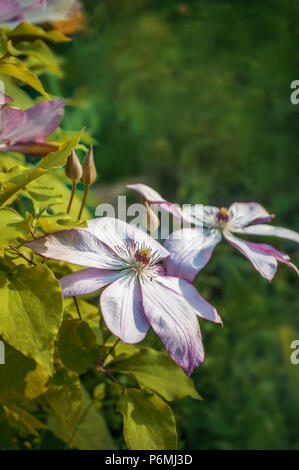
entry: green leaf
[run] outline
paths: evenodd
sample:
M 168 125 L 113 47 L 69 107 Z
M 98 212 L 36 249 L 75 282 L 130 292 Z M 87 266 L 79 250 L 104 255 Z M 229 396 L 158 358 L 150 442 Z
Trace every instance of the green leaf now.
M 39 39 L 32 42 L 23 41 L 13 46 L 12 40 L 8 41 L 7 46 L 8 51 L 11 55 L 16 56 L 27 56 L 26 65 L 30 70 L 38 74 L 51 72 L 62 78 L 62 72 L 59 66 L 59 62 L 55 55 L 52 51 L 43 40 Z
M 11 442 L 10 430 L 5 413 L 2 407 L 0 405 L 0 450 L 12 450 L 14 446 L 13 445 L 12 440 Z
M 18 351 L 7 344 L 5 346 L 5 364 L 0 366 L 0 401 L 2 402 L 15 401 L 15 397 L 22 397 L 24 394 L 26 386 L 26 375 L 35 369 L 35 362 L 31 359 L 27 358 Z
M 28 373 L 25 380 L 26 384 L 25 395 L 27 399 L 33 400 L 44 394 L 46 391 L 46 386 L 49 379 L 49 375 L 45 369 L 38 364 L 36 364 L 36 368 Z
M 36 74 L 28 69 L 23 62 L 18 59 L 14 57 L 10 57 L 7 59 L 0 59 L 0 74 L 8 75 L 25 83 L 33 88 L 43 95 L 48 99 L 51 99 L 50 95 L 45 91 L 42 84 Z
M 55 187 L 49 187 L 42 185 L 37 181 L 33 181 L 25 190 L 25 195 L 29 197 L 33 204 L 34 214 L 39 215 L 49 208 L 62 203 L 62 195 L 58 193 Z
M 62 318 L 63 300 L 59 282 L 45 265 L 38 265 L 31 268 L 21 264 L 11 272 L 0 271 L 0 294 L 1 300 L 0 323 L 0 334 L 6 342 L 27 356 L 32 358 L 42 366 L 51 375 L 53 370 L 54 339 L 58 332 Z
M 99 307 L 91 304 L 83 300 L 77 298 L 78 306 L 83 320 L 88 323 L 89 326 L 93 332 L 99 345 L 102 344 L 103 338 L 102 329 L 101 331 L 100 326 Z M 76 307 L 73 298 L 65 298 L 64 301 L 64 319 L 73 318 L 77 319 L 78 315 Z
M 42 423 L 34 416 L 26 411 L 26 410 L 19 407 L 14 404 L 10 404 L 8 405 L 3 405 L 4 410 L 7 418 L 8 424 L 12 427 L 17 429 L 21 432 L 27 434 L 31 434 L 37 436 L 39 436 L 38 429 L 47 429 L 47 427 Z
M 15 240 L 23 241 L 27 240 L 30 233 L 32 218 L 31 214 L 27 213 L 25 219 L 17 212 L 15 210 L 6 208 L 7 209 L 0 209 L 0 247 L 6 246 Z
M 47 156 L 42 159 L 39 165 L 39 168 L 45 170 L 49 170 L 63 166 L 66 162 L 67 158 L 70 154 L 73 149 L 76 148 L 80 140 L 82 131 L 80 131 L 73 136 L 67 141 L 63 143 L 57 151 L 49 153 Z
M 99 355 L 99 351 L 96 338 L 93 332 L 87 323 L 78 319 L 73 319 L 64 321 L 61 327 L 57 343 L 59 356 L 65 367 L 80 374 L 85 373 L 90 366 L 94 365 Z
M 177 438 L 175 418 L 172 409 L 157 395 L 144 390 L 131 388 L 125 390 L 117 406 L 117 411 L 123 415 L 124 429 L 124 435 L 127 445 L 130 450 L 173 450 L 177 448 Z
M 101 413 L 96 408 L 94 401 L 92 401 L 87 391 L 82 386 L 82 410 L 75 429 L 70 439 L 69 436 L 60 420 L 53 414 L 49 416 L 49 427 L 56 435 L 71 447 L 74 447 L 80 450 L 111 450 L 115 449 L 114 443 L 105 421 Z
M 15 29 L 11 30 L 7 27 L 3 28 L 4 32 L 7 37 L 19 40 L 21 38 L 39 38 L 47 40 L 54 42 L 69 42 L 71 39 L 63 34 L 59 31 L 55 30 L 46 31 L 41 27 L 25 22 L 21 22 Z
M 38 178 L 45 173 L 45 170 L 38 168 L 32 168 L 32 169 L 21 166 L 12 168 L 8 173 L 0 173 L 0 207 L 6 205 L 11 204 L 17 196 L 19 192 L 25 188 L 30 182 Z
M 188 396 L 197 399 L 202 399 L 197 392 L 191 379 L 187 377 L 183 371 L 167 354 L 148 348 L 144 348 L 137 353 L 129 357 L 122 360 L 117 359 L 109 364 L 109 368 L 113 368 L 115 371 L 133 376 L 137 381 L 141 387 L 153 390 L 158 393 L 166 399 L 170 401 Z
M 74 432 L 80 415 L 82 400 L 82 396 L 80 382 L 78 375 L 75 373 L 62 368 L 56 372 L 54 377 L 49 381 L 46 397 L 47 401 L 66 433 L 67 439 L 70 439 Z

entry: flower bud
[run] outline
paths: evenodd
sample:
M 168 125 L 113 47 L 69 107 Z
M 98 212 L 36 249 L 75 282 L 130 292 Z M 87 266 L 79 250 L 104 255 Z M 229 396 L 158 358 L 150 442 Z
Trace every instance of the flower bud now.
M 83 163 L 83 174 L 81 180 L 86 186 L 88 186 L 92 185 L 95 181 L 97 177 L 97 174 L 94 161 L 93 146 L 91 145 Z
M 77 181 L 77 180 L 81 179 L 83 172 L 81 164 L 74 150 L 73 150 L 69 157 L 68 158 L 65 168 L 65 172 L 68 177 L 73 181 Z

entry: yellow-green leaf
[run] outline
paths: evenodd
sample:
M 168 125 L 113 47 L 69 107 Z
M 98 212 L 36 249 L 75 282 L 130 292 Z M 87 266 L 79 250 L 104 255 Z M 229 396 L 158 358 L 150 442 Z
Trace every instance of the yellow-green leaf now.
M 134 377 L 141 387 L 153 390 L 158 393 L 166 399 L 170 401 L 188 396 L 197 399 L 202 399 L 197 392 L 191 379 L 187 377 L 183 371 L 167 354 L 148 348 L 144 348 L 137 353 L 129 357 L 122 360 L 116 359 L 108 367 L 121 373 L 127 374 Z
M 21 264 L 12 271 L 0 271 L 0 295 L 1 299 L 0 322 L 0 336 L 9 344 L 26 356 L 32 358 L 44 368 L 51 375 L 53 370 L 54 339 L 58 332 L 62 318 L 63 300 L 59 282 L 45 265 L 38 265 L 31 268 Z
M 123 415 L 124 436 L 129 450 L 173 450 L 177 448 L 177 436 L 175 419 L 172 409 L 157 395 L 144 390 L 130 388 L 125 390 L 117 406 L 117 411 Z

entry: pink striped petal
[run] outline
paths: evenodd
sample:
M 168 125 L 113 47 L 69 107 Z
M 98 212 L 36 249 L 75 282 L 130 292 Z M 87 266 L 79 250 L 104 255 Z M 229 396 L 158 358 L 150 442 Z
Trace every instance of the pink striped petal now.
M 0 140 L 8 140 L 11 145 L 18 143 L 29 142 L 39 142 L 43 141 L 45 137 L 49 136 L 60 124 L 63 114 L 65 100 L 52 100 L 50 101 L 44 101 L 37 104 L 25 111 L 11 107 L 5 107 L 1 112 L 1 119 Z
M 84 295 L 90 294 L 99 290 L 100 289 L 113 282 L 123 275 L 123 271 L 109 270 L 100 269 L 92 268 L 88 268 L 71 274 L 60 279 L 60 283 L 64 298 L 68 297 Z
M 45 4 L 44 0 L 34 0 L 30 2 L 32 3 L 27 2 L 26 5 L 22 5 L 22 1 L 12 0 L 0 0 L 0 23 L 7 23 L 24 20 L 24 14 L 30 10 L 38 8 L 42 8 Z
M 159 278 L 159 282 L 169 289 L 184 297 L 192 308 L 195 314 L 207 320 L 223 325 L 222 320 L 215 307 L 209 303 L 201 296 L 193 285 L 187 281 L 176 277 L 162 276 Z
M 289 229 L 281 227 L 272 226 L 270 225 L 259 224 L 257 225 L 252 225 L 234 230 L 236 232 L 242 234 L 254 235 L 267 236 L 271 236 L 278 237 L 290 240 L 299 243 L 299 233 Z
M 120 259 L 113 254 L 111 250 L 97 239 L 94 235 L 83 229 L 72 229 L 51 234 L 44 237 L 38 238 L 24 244 L 27 247 L 31 249 L 36 253 L 44 257 L 67 262 L 78 265 L 103 269 L 122 269 L 124 266 Z
M 168 251 L 157 241 L 152 237 L 142 230 L 121 220 L 108 217 L 101 217 L 103 218 L 98 218 L 88 221 L 88 226 L 87 230 L 108 246 L 113 250 L 117 247 L 121 247 L 125 244 L 139 244 L 151 249 L 152 253 L 155 253 L 162 259 L 169 255 Z
M 174 289 L 170 289 L 163 284 L 163 278 L 159 277 L 152 281 L 144 282 L 141 285 L 143 303 L 145 314 L 149 322 L 156 333 L 160 338 L 174 361 L 183 368 L 189 377 L 195 368 L 199 366 L 204 360 L 204 351 L 202 341 L 201 333 L 197 318 L 192 308 L 185 298 L 175 291 L 176 287 L 176 281 L 174 281 Z M 172 283 L 169 277 L 168 283 Z
M 150 326 L 148 321 L 145 316 L 142 303 L 140 288 L 135 275 L 128 273 L 107 287 L 101 295 L 100 300 L 101 309 L 106 325 L 112 334 L 120 338 L 123 342 L 133 344 L 142 341 L 145 337 Z
M 275 256 L 273 256 L 273 253 L 269 253 L 263 250 L 259 244 L 251 243 L 240 239 L 236 237 L 229 232 L 225 232 L 224 235 L 225 237 L 230 243 L 250 260 L 256 270 L 266 279 L 270 281 L 274 278 L 277 270 L 277 261 Z
M 230 224 L 231 226 L 231 230 L 235 231 L 235 228 L 242 227 L 252 223 L 256 220 L 261 219 L 265 219 L 270 221 L 273 217 L 273 215 L 269 214 L 264 207 L 259 204 L 252 202 L 248 203 L 235 203 L 230 206 L 229 210 L 229 214 L 231 218 Z
M 209 261 L 213 253 L 215 246 L 221 241 L 222 237 L 220 231 L 216 229 L 205 229 L 203 230 L 199 228 L 186 228 L 172 233 L 164 244 L 170 255 L 165 261 L 166 270 L 168 275 L 182 278 L 192 282 L 198 273 Z

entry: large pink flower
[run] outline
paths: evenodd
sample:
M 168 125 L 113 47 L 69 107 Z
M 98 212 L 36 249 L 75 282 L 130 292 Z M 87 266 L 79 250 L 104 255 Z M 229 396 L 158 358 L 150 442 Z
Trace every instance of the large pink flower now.
M 63 20 L 75 16 L 80 10 L 80 3 L 76 0 L 32 0 L 29 4 L 27 0 L 0 0 L 0 24 L 7 24 L 14 28 L 20 21 L 25 21 L 34 24 L 44 23 L 54 21 Z
M 64 297 L 89 294 L 107 286 L 101 295 L 100 301 L 102 313 L 107 326 L 113 334 L 126 343 L 137 343 L 143 340 L 151 326 L 161 339 L 172 358 L 190 375 L 195 367 L 199 366 L 205 357 L 197 315 L 217 323 L 222 323 L 221 319 L 214 307 L 204 300 L 189 282 L 169 275 L 160 263 L 170 253 L 155 240 L 140 229 L 114 218 L 101 218 L 88 221 L 88 229 L 76 229 L 55 233 L 29 242 L 25 245 L 41 256 L 90 267 L 65 277 L 60 280 Z
M 0 24 L 7 24 L 21 21 L 25 19 L 25 14 L 35 9 L 43 9 L 45 6 L 45 0 L 32 0 L 31 3 L 26 2 L 26 3 L 19 0 L 0 0 Z
M 245 235 L 276 236 L 299 243 L 299 234 L 289 229 L 267 225 L 275 217 L 267 212 L 262 206 L 254 202 L 246 203 L 234 203 L 228 209 L 209 206 L 203 206 L 202 210 L 196 211 L 196 207 L 191 207 L 187 210 L 182 211 L 172 204 L 164 200 L 161 196 L 146 185 L 137 184 L 128 186 L 138 192 L 149 203 L 159 204 L 165 209 L 172 213 L 174 217 L 193 224 L 195 228 L 186 228 L 173 232 L 165 242 L 164 246 L 170 253 L 165 262 L 168 274 L 180 277 L 192 282 L 197 274 L 209 261 L 217 244 L 224 238 L 250 260 L 256 270 L 266 279 L 271 281 L 276 274 L 278 262 L 284 263 L 298 271 L 296 267 L 290 262 L 289 256 L 277 250 L 270 245 L 262 243 L 253 243 L 236 237 L 234 233 Z
M 19 152 L 27 155 L 36 156 L 43 156 L 52 151 L 58 149 L 55 145 L 45 142 L 45 138 L 51 134 L 60 124 L 64 110 L 64 100 L 53 100 L 49 101 L 43 101 L 24 111 L 18 108 L 10 106 L 0 106 L 0 152 L 8 152 L 6 151 Z M 6 102 L 10 100 L 6 98 Z

